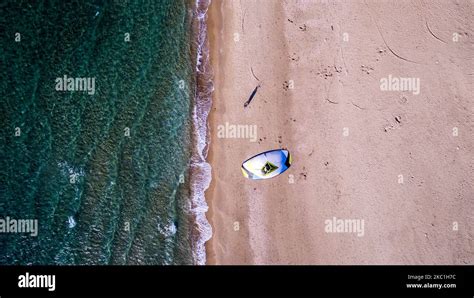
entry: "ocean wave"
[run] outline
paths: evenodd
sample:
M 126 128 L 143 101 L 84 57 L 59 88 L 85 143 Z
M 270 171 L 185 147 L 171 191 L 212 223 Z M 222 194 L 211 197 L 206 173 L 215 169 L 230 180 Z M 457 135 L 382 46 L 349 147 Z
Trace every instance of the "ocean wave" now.
M 205 199 L 205 191 L 209 187 L 211 180 L 211 166 L 206 161 L 208 150 L 209 139 L 207 118 L 212 104 L 212 93 L 214 89 L 212 81 L 212 71 L 209 58 L 209 50 L 207 34 L 207 12 L 210 4 L 210 0 L 196 0 L 194 14 L 196 38 L 195 50 L 196 56 L 196 89 L 194 98 L 193 119 L 194 131 L 196 146 L 191 161 L 191 211 L 195 218 L 195 227 L 193 231 L 193 257 L 195 264 L 202 265 L 206 264 L 206 258 L 205 243 L 212 237 L 212 229 L 206 217 L 208 206 Z

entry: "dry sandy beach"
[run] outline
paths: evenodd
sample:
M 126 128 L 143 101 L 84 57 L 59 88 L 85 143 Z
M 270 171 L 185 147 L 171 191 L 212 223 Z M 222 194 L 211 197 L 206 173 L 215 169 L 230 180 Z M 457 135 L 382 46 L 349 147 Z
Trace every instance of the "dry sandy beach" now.
M 290 1 L 250 0 L 230 1 L 214 0 L 210 7 L 208 23 L 215 88 L 209 125 L 211 140 L 209 158 L 212 168 L 212 184 L 205 194 L 210 208 L 207 216 L 213 228 L 213 237 L 207 244 L 207 264 L 474 264 L 474 178 L 473 21 L 474 1 Z M 241 162 L 257 153 L 283 147 L 293 154 L 293 163 L 289 170 L 274 179 L 256 181 L 245 179 L 240 170 Z M 230 125 L 256 125 L 256 142 L 248 138 L 219 137 L 217 133 L 225 124 Z M 358 224 L 357 230 L 337 229 L 338 220 Z M 258 84 L 262 85 L 247 109 L 243 105 Z

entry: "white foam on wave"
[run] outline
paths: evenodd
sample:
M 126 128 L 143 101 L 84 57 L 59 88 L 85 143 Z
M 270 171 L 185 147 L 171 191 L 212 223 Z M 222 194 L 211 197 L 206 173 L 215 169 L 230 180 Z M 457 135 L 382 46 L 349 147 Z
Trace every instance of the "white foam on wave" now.
M 76 225 L 76 221 L 75 221 L 73 216 L 69 216 L 68 219 L 68 225 L 70 229 L 74 228 Z
M 191 162 L 191 204 L 190 209 L 195 218 L 195 229 L 196 235 L 193 240 L 193 254 L 194 262 L 199 265 L 204 265 L 206 261 L 205 243 L 212 237 L 212 229 L 206 217 L 208 206 L 205 199 L 205 191 L 209 187 L 211 180 L 211 168 L 210 164 L 206 162 L 209 140 L 207 119 L 211 106 L 211 96 L 214 89 L 211 78 L 212 72 L 210 67 L 206 20 L 207 18 L 207 11 L 210 4 L 210 0 L 196 0 L 196 9 L 195 14 L 197 21 L 196 67 L 198 87 L 194 99 L 193 120 L 196 145 L 196 151 L 193 155 Z
M 177 229 L 176 225 L 172 222 L 168 222 L 167 224 L 158 224 L 158 231 L 166 238 L 171 237 L 175 235 L 177 231 Z

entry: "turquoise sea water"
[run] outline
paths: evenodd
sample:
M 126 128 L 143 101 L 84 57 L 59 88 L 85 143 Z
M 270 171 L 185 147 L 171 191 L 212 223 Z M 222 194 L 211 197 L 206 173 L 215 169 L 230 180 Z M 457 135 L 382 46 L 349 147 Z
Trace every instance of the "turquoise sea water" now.
M 17 233 L 0 233 L 0 264 L 195 264 L 195 217 L 192 212 L 193 191 L 190 186 L 195 135 L 193 131 L 193 99 L 196 92 L 192 28 L 193 8 L 186 1 L 164 0 L 160 1 L 22 1 L 2 2 L 0 24 L 1 29 L 0 134 L 0 218 L 37 219 L 39 226 L 38 237 Z M 57 91 L 55 79 L 65 76 L 73 78 L 95 78 L 95 94 L 79 91 Z

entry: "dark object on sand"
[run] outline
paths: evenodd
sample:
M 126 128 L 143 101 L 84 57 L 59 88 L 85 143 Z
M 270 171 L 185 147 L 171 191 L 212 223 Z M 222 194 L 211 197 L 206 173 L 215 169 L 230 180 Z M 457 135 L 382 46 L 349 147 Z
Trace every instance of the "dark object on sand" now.
M 248 106 L 252 100 L 254 96 L 255 96 L 257 91 L 260 86 L 259 84 L 253 91 L 249 98 L 244 104 L 244 108 Z

